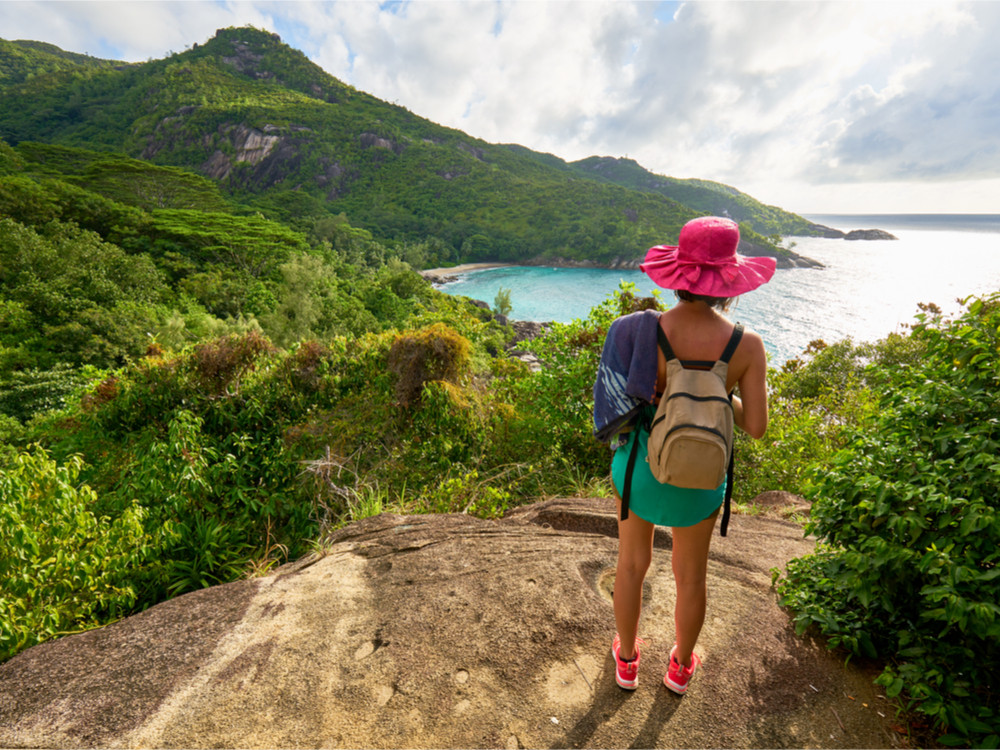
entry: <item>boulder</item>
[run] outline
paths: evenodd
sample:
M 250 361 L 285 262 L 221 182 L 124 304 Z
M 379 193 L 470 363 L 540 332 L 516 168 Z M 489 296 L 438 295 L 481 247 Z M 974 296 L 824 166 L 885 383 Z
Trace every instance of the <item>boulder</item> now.
M 657 530 L 640 631 L 646 641 L 638 691 L 626 693 L 615 685 L 610 645 L 615 626 L 612 607 L 617 528 L 613 505 L 606 499 L 557 499 L 516 510 L 504 519 L 489 521 L 461 515 L 402 516 L 385 514 L 357 522 L 333 534 L 316 554 L 278 569 L 272 574 L 190 593 L 101 629 L 38 645 L 0 666 L 0 747 L 329 747 L 418 748 L 445 747 L 893 747 L 899 742 L 888 723 L 893 710 L 872 686 L 873 668 L 828 652 L 820 643 L 798 637 L 772 591 L 770 569 L 814 548 L 798 525 L 775 517 L 734 515 L 727 538 L 714 538 L 709 566 L 709 612 L 698 648 L 705 662 L 683 699 L 660 684 L 673 640 L 669 529 Z
M 513 347 L 524 341 L 533 339 L 543 334 L 547 329 L 551 327 L 551 322 L 544 322 L 512 320 L 510 324 L 514 330 L 514 338 L 509 342 L 508 346 Z

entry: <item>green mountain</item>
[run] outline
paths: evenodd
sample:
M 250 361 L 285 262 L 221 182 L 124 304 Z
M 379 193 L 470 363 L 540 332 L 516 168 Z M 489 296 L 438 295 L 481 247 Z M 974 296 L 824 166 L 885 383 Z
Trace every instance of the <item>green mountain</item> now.
M 130 182 L 140 170 L 135 160 L 208 178 L 218 191 L 213 200 L 227 202 L 237 214 L 252 211 L 302 229 L 326 217 L 341 216 L 391 246 L 406 242 L 428 242 L 422 261 L 430 266 L 460 261 L 560 259 L 604 263 L 636 260 L 649 245 L 675 240 L 680 227 L 690 218 L 708 213 L 727 214 L 741 222 L 746 252 L 788 255 L 769 237 L 811 231 L 803 218 L 760 203 L 734 189 L 713 183 L 654 176 L 632 161 L 594 158 L 572 164 L 519 146 L 491 144 L 434 123 L 340 82 L 268 32 L 247 27 L 220 30 L 209 42 L 158 61 L 117 65 L 38 43 L 0 41 L 0 137 L 19 149 L 39 149 L 32 142 L 109 154 L 98 170 L 63 150 L 64 163 L 50 153 L 48 165 L 82 187 L 136 205 L 149 206 L 148 198 L 129 197 Z
M 769 236 L 794 234 L 802 236 L 815 233 L 815 225 L 800 216 L 773 206 L 766 205 L 730 186 L 709 180 L 672 178 L 651 173 L 632 159 L 594 156 L 572 163 L 574 168 L 589 175 L 599 177 L 611 183 L 632 189 L 657 193 L 694 209 L 700 214 L 726 216 L 740 223 L 750 224 L 756 232 Z

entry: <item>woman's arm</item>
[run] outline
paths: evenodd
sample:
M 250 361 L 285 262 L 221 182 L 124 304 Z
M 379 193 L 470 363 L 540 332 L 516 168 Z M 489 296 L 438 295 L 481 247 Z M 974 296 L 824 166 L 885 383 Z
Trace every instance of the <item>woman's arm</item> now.
M 740 396 L 733 399 L 735 424 L 752 437 L 759 438 L 763 436 L 768 424 L 768 412 L 766 382 L 767 359 L 762 338 L 758 334 L 749 332 L 743 339 L 748 348 L 749 364 L 739 379 Z

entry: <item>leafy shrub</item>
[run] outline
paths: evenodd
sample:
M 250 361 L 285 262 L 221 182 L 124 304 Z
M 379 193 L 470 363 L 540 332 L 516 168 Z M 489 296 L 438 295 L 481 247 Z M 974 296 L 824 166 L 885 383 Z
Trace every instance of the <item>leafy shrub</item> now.
M 853 432 L 848 445 L 828 466 L 817 466 L 811 490 L 812 516 L 807 529 L 825 543 L 815 555 L 790 563 L 779 587 L 783 603 L 793 609 L 798 630 L 814 625 L 849 653 L 884 658 L 890 662 L 878 680 L 890 697 L 905 696 L 907 705 L 930 716 L 937 727 L 948 730 L 942 743 L 994 747 L 1000 745 L 1000 611 L 995 586 L 1000 573 L 1000 420 L 997 415 L 997 394 L 1000 389 L 1000 294 L 972 301 L 963 315 L 952 322 L 922 312 L 912 333 L 924 356 L 877 375 L 877 418 L 870 428 Z
M 147 555 L 149 541 L 143 530 L 143 509 L 133 503 L 115 518 L 94 515 L 95 492 L 88 486 L 77 483 L 83 460 L 75 456 L 59 466 L 38 448 L 14 456 L 0 476 L 0 566 L 0 661 L 29 646 L 68 633 L 99 625 L 130 612 L 138 596 L 130 580 L 130 570 Z
M 849 339 L 829 346 L 820 341 L 812 342 L 804 353 L 804 359 L 789 360 L 780 371 L 770 370 L 768 374 L 769 425 L 765 435 L 759 439 L 752 439 L 740 430 L 736 431 L 734 497 L 738 502 L 750 502 L 760 493 L 774 489 L 804 494 L 808 472 L 814 464 L 828 464 L 836 452 L 844 447 L 851 431 L 869 424 L 874 410 L 873 397 L 863 373 L 871 345 L 854 346 Z
M 420 331 L 401 334 L 395 339 L 389 352 L 388 361 L 389 370 L 396 376 L 396 395 L 399 403 L 405 406 L 419 399 L 426 382 L 439 380 L 455 383 L 468 373 L 470 344 L 467 339 L 442 324 L 435 324 Z
M 253 369 L 262 354 L 272 354 L 275 350 L 265 338 L 255 331 L 251 331 L 244 335 L 232 335 L 196 346 L 193 352 L 192 363 L 200 385 L 208 393 L 218 394 L 226 391 L 242 375 L 249 370 Z

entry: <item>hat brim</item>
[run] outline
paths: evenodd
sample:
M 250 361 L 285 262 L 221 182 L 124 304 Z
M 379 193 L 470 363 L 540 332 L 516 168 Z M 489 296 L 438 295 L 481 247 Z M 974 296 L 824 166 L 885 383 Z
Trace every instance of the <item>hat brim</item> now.
M 776 270 L 776 259 L 768 256 L 749 257 L 736 254 L 736 262 L 722 266 L 703 265 L 678 262 L 676 246 L 661 245 L 650 248 L 640 268 L 655 283 L 662 288 L 674 290 L 685 290 L 695 294 L 717 297 L 734 297 L 750 291 L 770 281 Z

